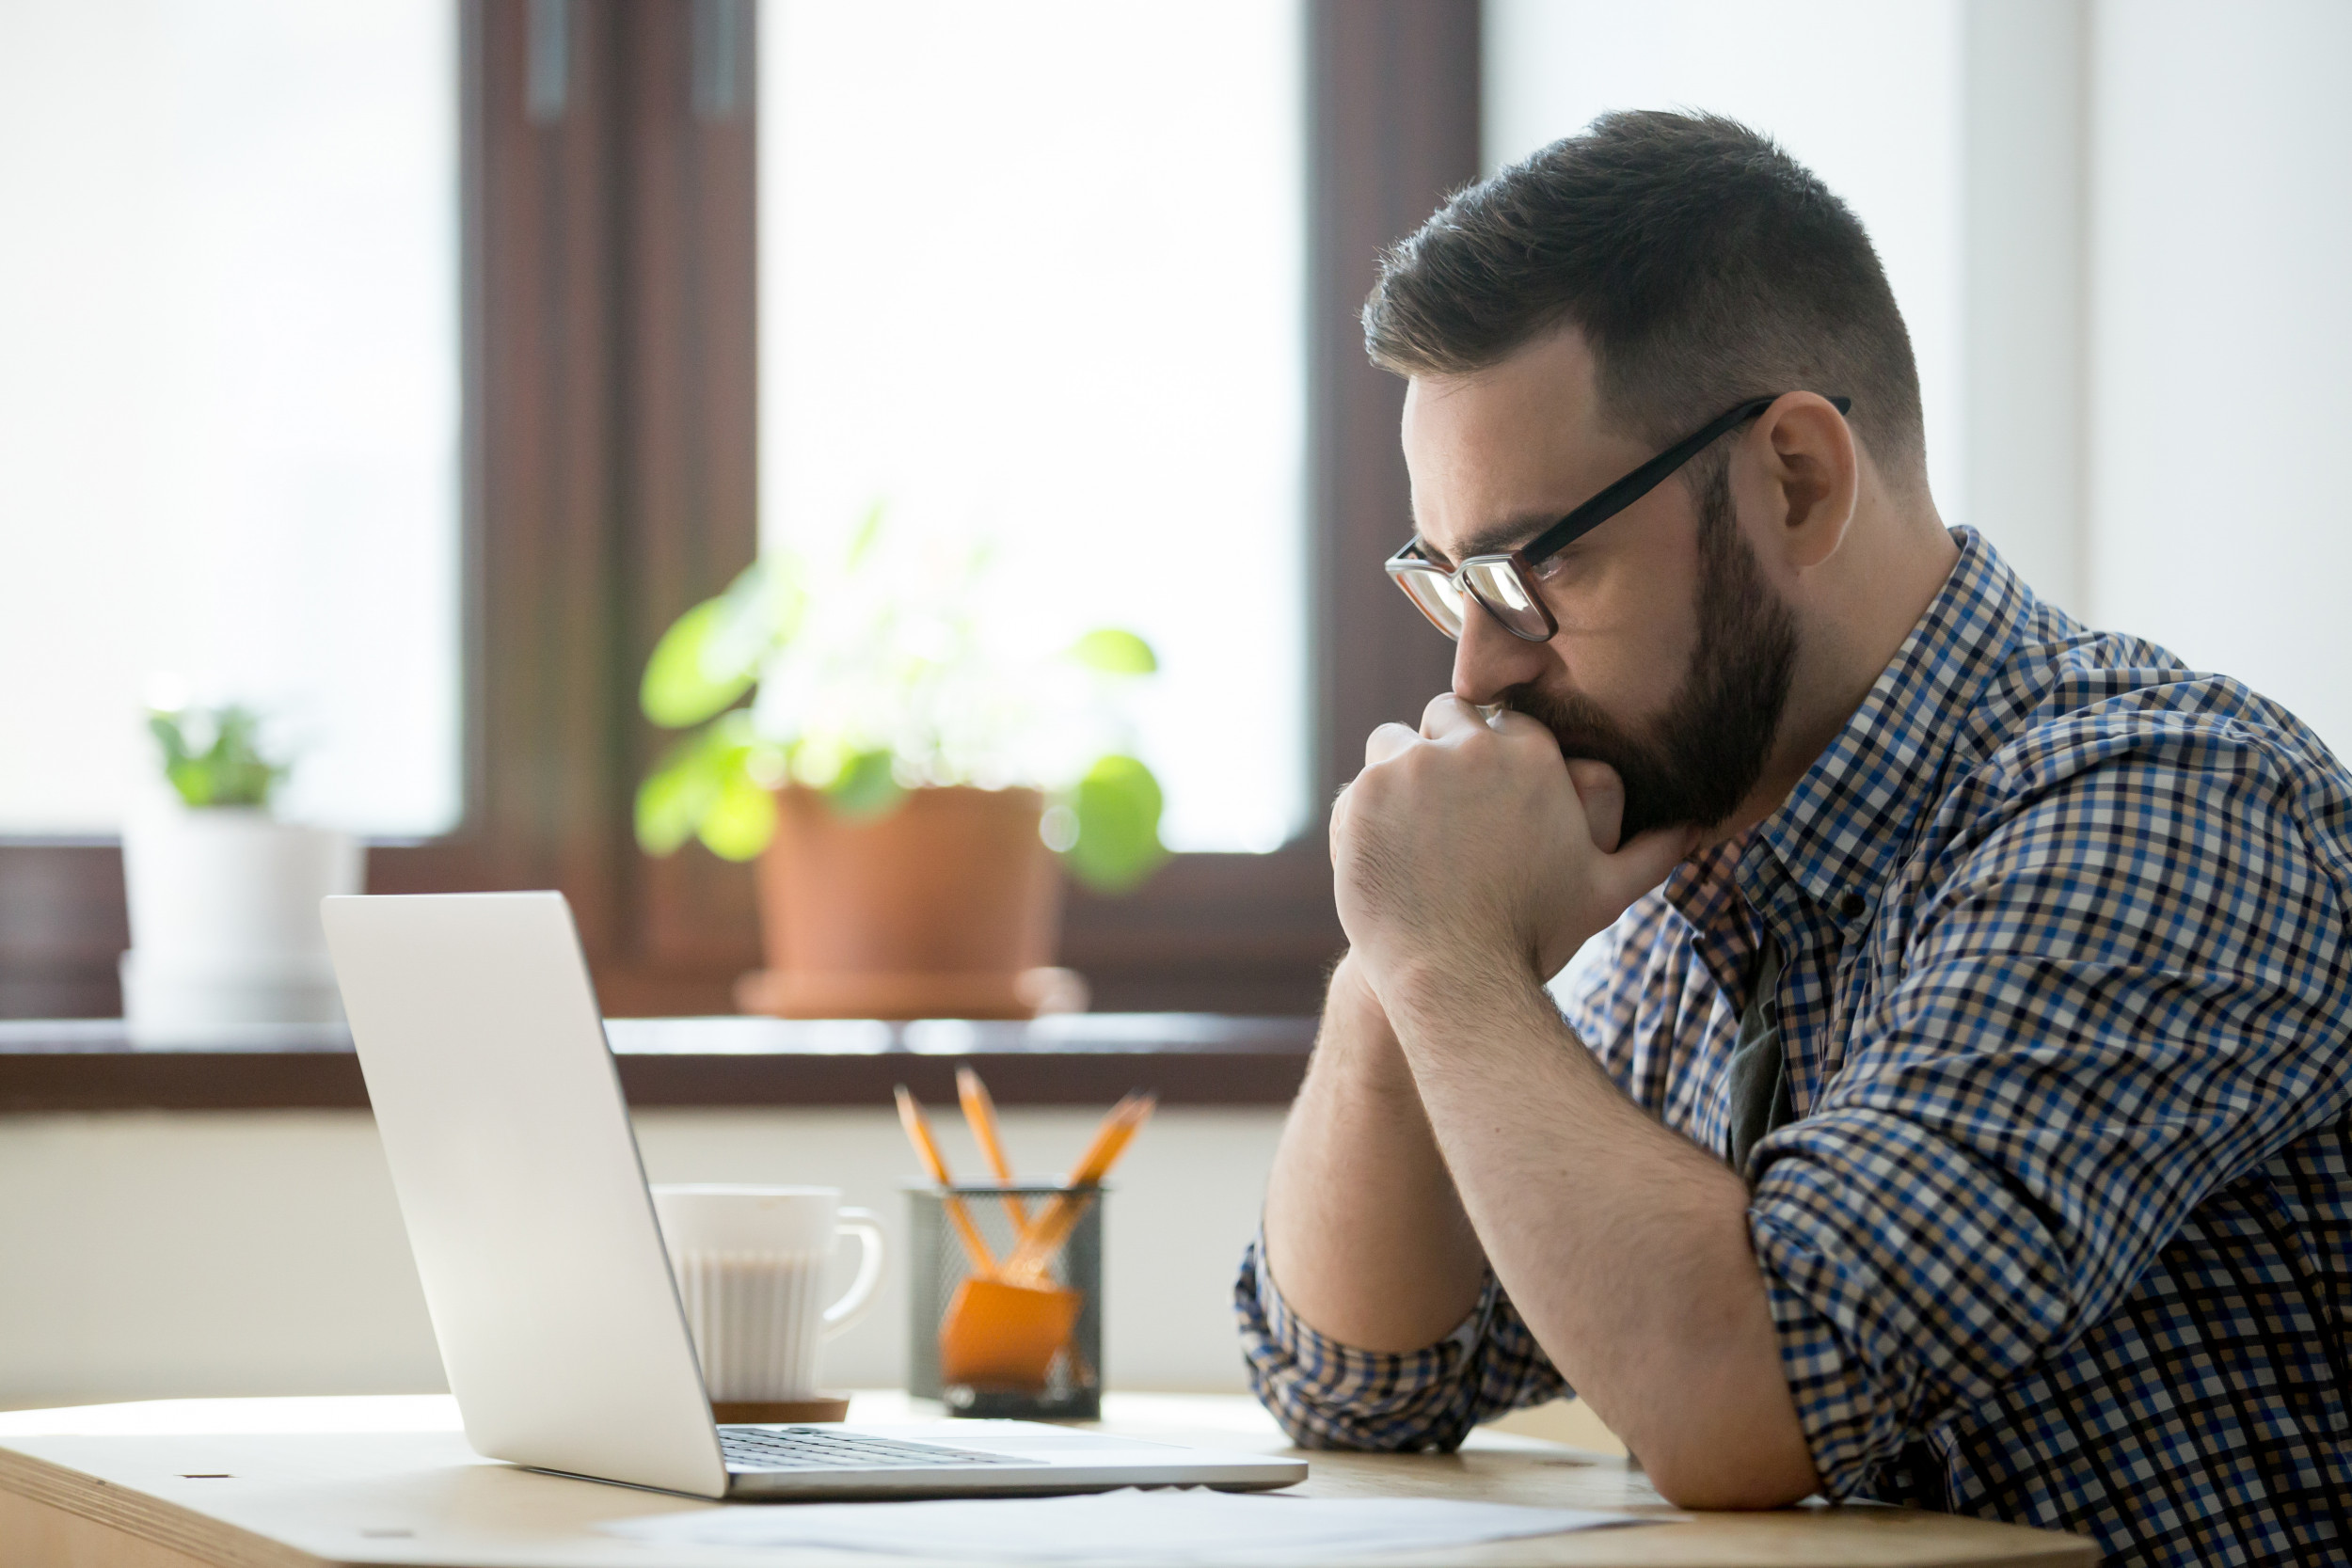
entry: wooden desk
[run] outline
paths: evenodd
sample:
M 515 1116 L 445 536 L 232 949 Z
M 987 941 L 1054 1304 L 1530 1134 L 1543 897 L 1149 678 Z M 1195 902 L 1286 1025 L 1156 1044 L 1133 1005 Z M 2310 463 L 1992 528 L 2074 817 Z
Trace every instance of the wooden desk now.
M 700 1547 L 649 1547 L 596 1532 L 599 1521 L 721 1505 L 533 1473 L 478 1458 L 466 1445 L 445 1396 L 178 1402 L 0 1415 L 0 1561 L 21 1568 L 314 1568 L 335 1563 L 478 1568 L 746 1568 L 755 1563 L 888 1568 L 906 1560 L 844 1553 Z M 2097 1553 L 2081 1538 L 1895 1509 L 1815 1507 L 1768 1514 L 1693 1515 L 1685 1522 L 1497 1544 L 1427 1558 L 1399 1554 L 1359 1560 L 1387 1563 L 1727 1565 L 2090 1565 Z M 1458 1456 L 1314 1454 L 1303 1493 L 1317 1497 L 1420 1496 L 1670 1513 L 1642 1477 L 1618 1460 L 1528 1439 L 1481 1433 Z M 1246 1400 L 1208 1396 L 1110 1395 L 1105 1426 L 1140 1435 L 1271 1450 L 1284 1446 L 1270 1421 Z M 860 1396 L 852 1414 L 862 1420 L 907 1418 L 903 1396 Z

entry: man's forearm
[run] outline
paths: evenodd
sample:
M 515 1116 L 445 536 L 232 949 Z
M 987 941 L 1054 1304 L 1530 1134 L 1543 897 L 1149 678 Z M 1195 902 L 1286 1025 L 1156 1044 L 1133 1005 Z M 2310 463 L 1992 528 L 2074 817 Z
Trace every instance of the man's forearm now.
M 1780 1369 L 1777 1339 L 1747 1231 L 1745 1185 L 1724 1164 L 1629 1102 L 1568 1031 L 1534 980 L 1499 965 L 1490 973 L 1427 972 L 1381 977 L 1385 1000 L 1431 1126 L 1486 1259 L 1559 1370 L 1644 1460 L 1662 1492 L 1687 1506 L 1772 1506 L 1801 1498 L 1816 1487 L 1809 1453 Z
M 1320 1333 L 1362 1349 L 1404 1353 L 1422 1349 L 1450 1332 L 1475 1305 L 1485 1268 L 1478 1242 L 1452 1184 L 1394 1034 L 1351 958 L 1335 972 L 1313 1059 L 1285 1128 L 1268 1187 L 1265 1213 L 1266 1263 L 1291 1309 Z

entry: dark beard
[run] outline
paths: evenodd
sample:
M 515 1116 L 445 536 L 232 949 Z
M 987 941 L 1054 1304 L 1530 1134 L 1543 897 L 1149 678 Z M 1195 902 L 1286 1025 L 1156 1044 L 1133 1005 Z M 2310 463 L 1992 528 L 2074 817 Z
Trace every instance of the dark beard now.
M 1710 828 L 1727 819 L 1760 780 L 1790 689 L 1796 647 L 1794 616 L 1763 578 L 1759 563 L 1733 519 L 1726 466 L 1720 466 L 1699 495 L 1701 568 L 1696 598 L 1700 641 L 1688 674 L 1650 735 L 1630 734 L 1579 693 L 1552 694 L 1523 685 L 1504 694 L 1507 705 L 1540 721 L 1554 733 L 1564 756 L 1607 762 L 1625 785 L 1620 844 L 1655 828 L 1691 824 Z

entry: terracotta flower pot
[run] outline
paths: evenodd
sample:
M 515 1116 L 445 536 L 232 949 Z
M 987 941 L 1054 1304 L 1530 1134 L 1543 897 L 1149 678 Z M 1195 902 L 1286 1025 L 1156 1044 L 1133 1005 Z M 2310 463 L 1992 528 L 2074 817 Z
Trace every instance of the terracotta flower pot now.
M 795 786 L 780 790 L 777 833 L 756 867 L 767 970 L 745 975 L 737 990 L 743 1010 L 788 1017 L 1021 1018 L 1084 1006 L 1075 976 L 1051 967 L 1057 943 L 1061 899 L 1059 867 L 1038 835 L 1044 799 L 1031 789 L 925 788 L 908 792 L 895 808 L 876 818 L 852 819 L 836 813 L 819 793 Z

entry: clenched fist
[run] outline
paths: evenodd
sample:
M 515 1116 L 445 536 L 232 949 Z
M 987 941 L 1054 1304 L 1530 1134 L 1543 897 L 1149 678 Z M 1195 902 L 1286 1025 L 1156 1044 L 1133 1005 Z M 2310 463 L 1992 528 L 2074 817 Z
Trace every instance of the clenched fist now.
M 1472 706 L 1448 694 L 1430 703 L 1418 734 L 1398 723 L 1383 725 L 1368 739 L 1365 767 L 1335 802 L 1330 832 L 1338 911 L 1353 949 L 1376 994 L 1433 965 L 1459 971 L 1507 962 L 1543 981 L 1558 972 L 1584 941 L 1605 927 L 1692 850 L 1701 835 L 1694 827 L 1663 828 L 1618 845 L 1623 786 L 1605 763 L 1565 760 L 1549 729 L 1523 714 L 1505 712 L 1491 724 Z

